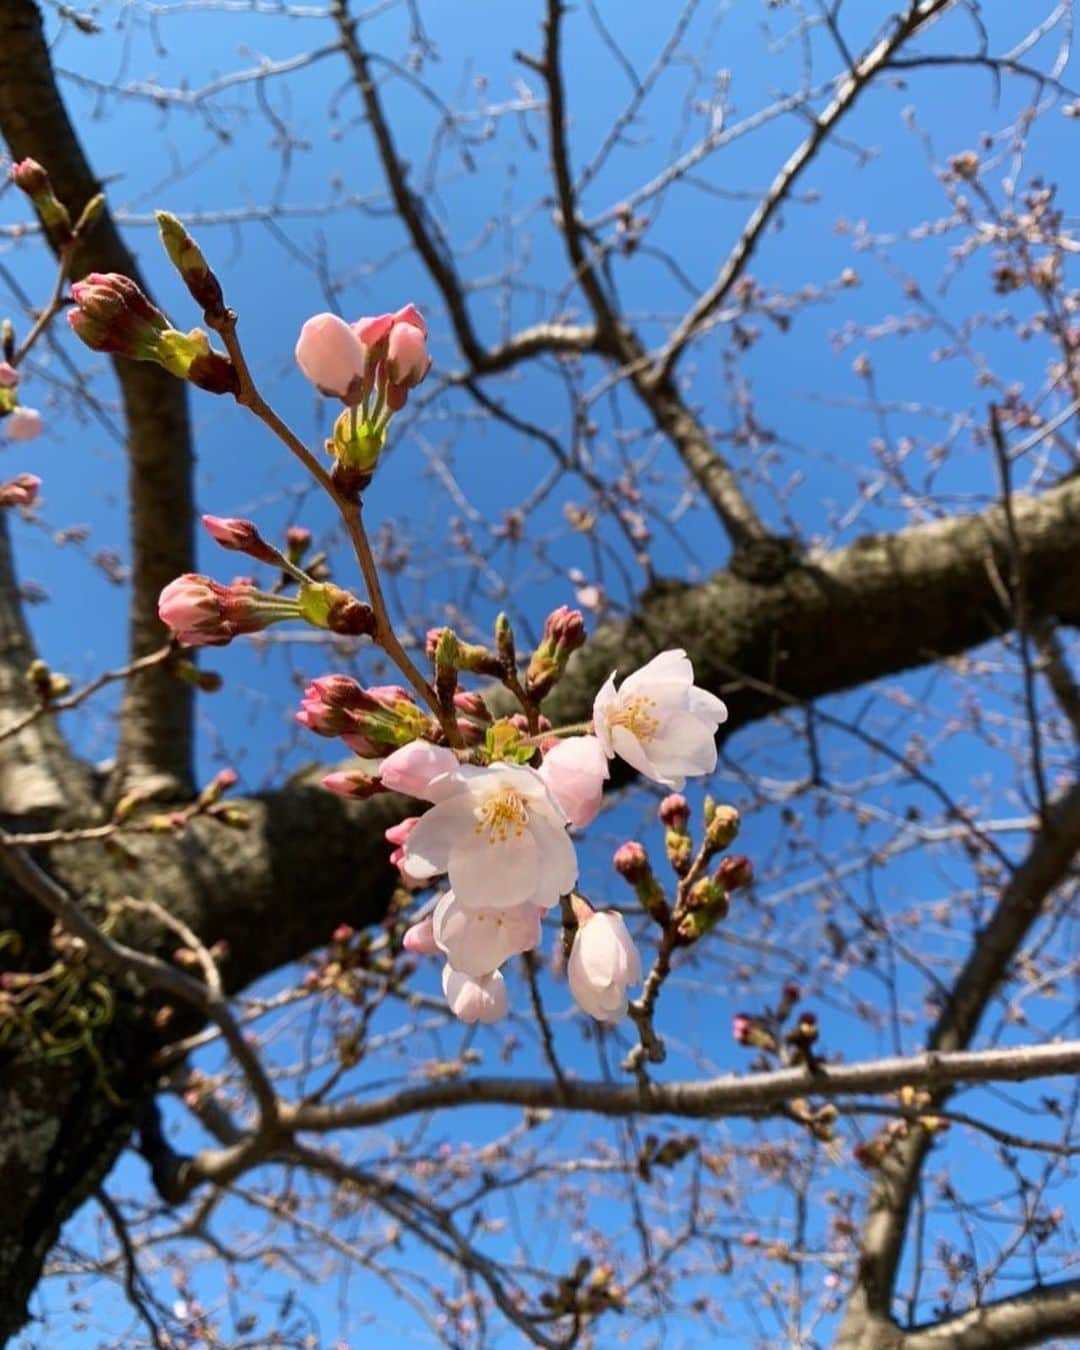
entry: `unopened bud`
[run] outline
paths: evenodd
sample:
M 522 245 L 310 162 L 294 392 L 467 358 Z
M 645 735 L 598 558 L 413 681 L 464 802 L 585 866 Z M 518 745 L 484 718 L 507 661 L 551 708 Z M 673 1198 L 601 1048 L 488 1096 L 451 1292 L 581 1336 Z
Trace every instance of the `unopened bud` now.
M 525 689 L 530 698 L 538 702 L 542 701 L 561 677 L 571 654 L 582 646 L 586 639 L 583 617 L 580 610 L 572 610 L 565 605 L 549 614 L 546 620 L 543 637 L 531 657 L 525 678 Z
M 739 812 L 731 805 L 715 805 L 708 820 L 706 840 L 711 851 L 719 851 L 728 847 L 738 835 L 740 824 Z
M 171 261 L 180 274 L 192 297 L 209 318 L 219 318 L 225 314 L 223 291 L 218 280 L 195 241 L 176 217 L 164 211 L 157 211 L 156 216 L 163 245 Z
M 11 165 L 10 174 L 11 181 L 24 192 L 31 201 L 50 236 L 59 243 L 68 243 L 72 237 L 71 218 L 66 208 L 56 197 L 48 174 L 38 161 L 28 158 Z
M 690 808 L 686 798 L 680 793 L 672 793 L 665 797 L 661 802 L 658 809 L 659 820 L 669 829 L 684 831 L 688 825 L 690 814 Z
M 322 786 L 337 795 L 357 799 L 366 799 L 388 791 L 377 777 L 356 770 L 334 772 L 324 777 L 321 781 Z
M 744 855 L 734 855 L 722 859 L 717 870 L 717 878 L 729 892 L 749 886 L 754 878 L 753 866 L 749 858 Z
M 239 518 L 223 518 L 210 515 L 202 515 L 202 524 L 213 539 L 222 547 L 228 550 L 241 552 L 261 562 L 276 564 L 280 562 L 280 553 L 263 539 L 253 522 Z
M 639 884 L 651 871 L 647 855 L 643 846 L 638 841 L 629 841 L 617 849 L 613 857 L 613 866 L 618 873 L 633 885 Z
M 238 782 L 238 775 L 233 768 L 225 768 L 218 772 L 212 780 L 204 787 L 197 800 L 200 807 L 205 809 L 218 803 L 226 792 Z
M 504 612 L 500 612 L 495 621 L 495 629 L 496 647 L 499 659 L 506 670 L 513 670 L 516 665 L 516 651 L 512 626 L 508 615 Z

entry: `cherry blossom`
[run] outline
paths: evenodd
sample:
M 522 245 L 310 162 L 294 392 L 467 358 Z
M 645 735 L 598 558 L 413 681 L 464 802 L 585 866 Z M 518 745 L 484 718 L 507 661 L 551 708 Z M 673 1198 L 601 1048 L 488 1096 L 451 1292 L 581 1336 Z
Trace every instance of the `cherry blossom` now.
M 613 911 L 592 914 L 582 922 L 580 918 L 567 967 L 567 973 L 572 995 L 581 1009 L 599 1021 L 612 1022 L 619 1020 L 627 1011 L 627 987 L 638 983 L 641 978 L 640 957 L 621 916 Z
M 617 754 L 648 778 L 679 790 L 688 777 L 711 773 L 716 765 L 715 729 L 727 718 L 727 707 L 718 697 L 694 685 L 694 670 L 684 650 L 666 650 L 624 680 L 616 690 L 614 671 L 597 695 L 593 710 L 594 730 L 608 758 Z
M 540 943 L 542 910 L 531 904 L 519 905 L 511 909 L 469 907 L 462 904 L 450 890 L 440 898 L 433 914 L 433 940 L 455 970 L 474 978 L 480 978 L 494 971 L 511 956 L 534 949 Z
M 548 909 L 573 888 L 578 872 L 575 851 L 565 829 L 567 817 L 537 772 L 525 766 L 499 763 L 484 767 L 461 765 L 452 773 L 428 786 L 446 794 L 423 816 L 405 844 L 405 865 L 413 876 L 429 878 L 448 872 L 451 887 L 463 905 L 473 908 L 509 908 L 526 902 Z
M 462 1021 L 468 1023 L 493 1023 L 506 1015 L 508 1005 L 505 981 L 498 971 L 477 980 L 453 969 L 449 964 L 444 967 L 442 979 L 443 991 L 452 1012 Z

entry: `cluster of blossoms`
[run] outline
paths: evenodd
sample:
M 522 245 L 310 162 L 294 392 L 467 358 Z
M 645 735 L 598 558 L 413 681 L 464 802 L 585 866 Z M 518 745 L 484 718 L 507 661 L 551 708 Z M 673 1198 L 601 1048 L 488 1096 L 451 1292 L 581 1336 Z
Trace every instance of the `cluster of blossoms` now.
M 437 742 L 440 733 L 406 691 L 392 687 L 365 690 L 345 675 L 315 680 L 306 693 L 297 719 L 316 733 L 339 738 L 367 761 L 362 771 L 333 773 L 324 782 L 330 789 L 358 797 L 387 789 L 431 803 L 424 815 L 407 819 L 386 833 L 404 884 L 416 889 L 446 878 L 448 888 L 437 897 L 430 912 L 406 932 L 404 943 L 410 952 L 444 959 L 443 988 L 452 1011 L 465 1022 L 493 1022 L 507 1012 L 507 990 L 500 968 L 509 958 L 540 945 L 542 917 L 567 897 L 576 929 L 566 969 L 570 988 L 580 1008 L 602 1022 L 617 1021 L 627 1010 L 627 989 L 641 980 L 641 961 L 621 914 L 595 911 L 574 891 L 579 868 L 569 828 L 587 826 L 597 814 L 611 756 L 618 755 L 654 781 L 681 788 L 687 776 L 711 772 L 716 763 L 715 732 L 727 713 L 722 701 L 694 685 L 692 665 L 682 650 L 661 653 L 617 687 L 612 675 L 595 699 L 591 733 L 561 737 L 540 733 L 530 737 L 509 718 L 502 744 L 517 758 L 490 759 L 491 748 L 500 742 L 495 723 L 481 748 L 456 750 Z M 530 664 L 532 688 L 542 688 L 568 657 L 551 637 L 553 631 L 583 636 L 579 614 L 563 609 L 550 616 L 545 637 Z
M 641 979 L 641 962 L 621 915 L 595 911 L 575 890 L 579 868 L 570 830 L 587 827 L 599 809 L 610 760 L 617 755 L 651 780 L 673 788 L 716 767 L 715 732 L 727 713 L 720 699 L 695 686 L 692 665 L 683 651 L 665 651 L 618 684 L 613 673 L 597 694 L 590 726 L 553 730 L 540 708 L 586 636 L 581 612 L 564 606 L 552 613 L 524 671 L 519 671 L 510 625 L 500 616 L 494 650 L 464 643 L 448 628 L 427 635 L 435 680 L 427 682 L 393 638 L 377 585 L 366 603 L 301 565 L 307 542 L 289 538 L 284 552 L 265 539 L 251 521 L 205 515 L 202 522 L 215 543 L 278 570 L 275 588 L 262 591 L 249 576 L 223 583 L 197 573 L 178 577 L 160 594 L 159 613 L 179 644 L 216 647 L 284 620 L 298 620 L 337 634 L 369 637 L 389 652 L 412 686 L 365 687 L 346 675 L 327 675 L 308 685 L 297 718 L 312 733 L 339 740 L 361 759 L 358 766 L 327 775 L 324 786 L 350 798 L 394 791 L 430 804 L 422 815 L 405 819 L 386 833 L 404 886 L 419 890 L 444 880 L 446 888 L 403 938 L 407 950 L 444 958 L 443 988 L 452 1011 L 464 1021 L 495 1021 L 508 1009 L 502 963 L 539 946 L 543 914 L 561 904 L 565 929 L 574 933 L 566 967 L 578 1006 L 600 1021 L 615 1021 L 627 1011 L 627 990 Z M 394 312 L 347 323 L 333 314 L 319 314 L 304 324 L 295 349 L 298 366 L 321 392 L 345 405 L 325 446 L 335 461 L 328 482 L 344 510 L 372 480 L 390 420 L 428 373 L 427 324 L 413 304 Z M 71 329 L 92 349 L 155 362 L 177 376 L 212 392 L 248 397 L 219 282 L 178 220 L 158 213 L 163 243 L 211 329 L 223 335 L 227 353 L 215 352 L 201 329 L 183 333 L 126 277 L 93 274 L 72 287 Z M 458 688 L 461 673 L 498 680 L 518 699 L 522 712 L 496 719 L 479 693 Z

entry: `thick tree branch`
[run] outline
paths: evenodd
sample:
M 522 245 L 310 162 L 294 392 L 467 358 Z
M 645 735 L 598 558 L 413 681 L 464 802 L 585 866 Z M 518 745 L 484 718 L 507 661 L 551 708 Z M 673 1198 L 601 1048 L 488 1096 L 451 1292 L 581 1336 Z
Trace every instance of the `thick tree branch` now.
M 130 650 L 135 659 L 161 646 L 162 628 L 157 616 L 157 597 L 165 584 L 194 565 L 192 459 L 185 385 L 155 365 L 120 359 L 113 362 L 124 403 L 130 474 L 131 573 Z M 87 161 L 56 85 L 40 12 L 33 0 L 6 0 L 0 7 L 0 132 L 15 158 L 32 157 L 46 165 L 56 190 L 74 218 L 102 186 Z M 126 685 L 118 753 L 118 780 L 174 793 L 184 791 L 191 783 L 192 690 L 155 666 L 142 672 Z M 107 210 L 76 253 L 71 273 L 75 278 L 91 271 L 123 272 L 149 290 Z
M 1080 1069 L 1080 1040 L 1002 1050 L 917 1055 L 826 1067 L 816 1074 L 800 1068 L 746 1075 L 731 1074 L 704 1081 L 619 1084 L 548 1079 L 472 1078 L 409 1088 L 368 1101 L 302 1105 L 282 1108 L 282 1124 L 298 1131 L 323 1132 L 345 1128 L 365 1128 L 429 1110 L 468 1105 L 507 1105 L 589 1112 L 613 1118 L 644 1114 L 700 1119 L 766 1116 L 797 1098 L 831 1100 L 859 1094 L 893 1092 L 907 1086 L 935 1091 L 979 1082 L 1028 1081 L 1038 1077 L 1074 1074 Z
M 1055 1283 L 1036 1285 L 1022 1293 L 988 1303 L 933 1325 L 909 1331 L 903 1338 L 901 1350 L 1014 1350 L 1045 1343 L 1050 1337 L 1074 1335 L 1080 1332 L 1080 1278 Z

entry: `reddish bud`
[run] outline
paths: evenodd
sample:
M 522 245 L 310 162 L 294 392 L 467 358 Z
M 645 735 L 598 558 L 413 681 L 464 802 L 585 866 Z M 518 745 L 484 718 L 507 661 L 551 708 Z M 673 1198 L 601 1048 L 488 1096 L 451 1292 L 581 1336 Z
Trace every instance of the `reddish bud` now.
M 582 646 L 586 639 L 583 616 L 580 610 L 573 610 L 564 605 L 549 614 L 545 624 L 543 637 L 532 655 L 525 677 L 525 690 L 536 702 L 542 700 L 562 675 L 571 654 Z
M 672 793 L 665 797 L 661 802 L 658 809 L 659 819 L 669 829 L 684 831 L 689 821 L 690 808 L 686 798 L 680 793 Z
M 637 885 L 647 877 L 651 870 L 645 848 L 638 841 L 629 841 L 618 848 L 613 857 L 613 866 L 618 873 L 633 885 Z
M 732 891 L 749 886 L 754 878 L 753 866 L 749 858 L 744 855 L 735 855 L 723 858 L 717 868 L 717 878 L 728 891 Z
M 228 550 L 241 552 L 259 561 L 277 564 L 280 559 L 279 552 L 263 539 L 253 522 L 240 518 L 222 518 L 207 514 L 202 516 L 202 524 L 213 539 L 222 547 Z

